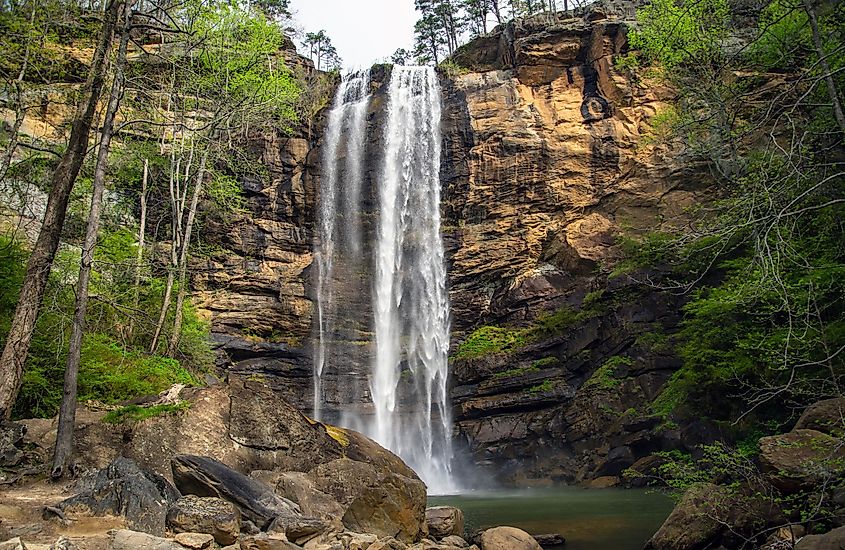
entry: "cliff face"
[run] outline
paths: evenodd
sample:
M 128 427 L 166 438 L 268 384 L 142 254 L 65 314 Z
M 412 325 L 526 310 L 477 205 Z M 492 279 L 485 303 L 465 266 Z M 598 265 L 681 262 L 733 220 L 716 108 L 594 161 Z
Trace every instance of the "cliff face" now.
M 682 442 L 680 433 L 658 434 L 648 407 L 679 362 L 668 352 L 681 301 L 675 297 L 644 291 L 623 277 L 608 281 L 607 273 L 620 256 L 617 237 L 658 230 L 665 224 L 682 223 L 684 210 L 704 197 L 707 169 L 689 162 L 669 146 L 650 146 L 651 118 L 673 98 L 671 90 L 635 81 L 614 68 L 614 57 L 624 51 L 628 12 L 599 7 L 582 19 L 548 21 L 545 17 L 511 24 L 459 51 L 454 60 L 468 71 L 451 79 L 446 88 L 448 127 L 444 162 L 445 214 L 454 327 L 458 339 L 477 325 L 529 325 L 545 312 L 571 310 L 578 318 L 520 350 L 452 361 L 457 427 L 476 462 L 492 465 L 504 481 L 581 480 L 607 476 L 609 483 L 640 457 L 660 449 L 695 445 L 692 435 Z
M 504 26 L 459 50 L 452 60 L 460 67 L 444 77 L 443 221 L 452 301 L 454 347 L 480 325 L 531 327 L 544 314 L 566 310 L 577 316 L 562 330 L 551 330 L 515 351 L 452 359 L 456 431 L 476 463 L 494 466 L 504 481 L 610 479 L 655 449 L 689 447 L 708 437 L 707 426 L 679 432 L 655 429 L 659 421 L 649 414 L 649 405 L 678 364 L 669 351 L 682 299 L 642 289 L 627 278 L 608 279 L 607 273 L 620 256 L 616 243 L 620 234 L 637 234 L 682 221 L 684 209 L 705 197 L 707 172 L 669 145 L 650 145 L 650 119 L 672 99 L 671 90 L 634 80 L 614 68 L 614 57 L 623 51 L 631 10 L 598 6 L 583 18 L 526 20 Z M 299 407 L 310 407 L 313 279 L 311 273 L 316 197 L 320 177 L 321 141 L 319 126 L 314 138 L 257 136 L 254 151 L 270 169 L 269 184 L 244 179 L 251 215 L 218 238 L 226 252 L 210 260 L 198 290 L 233 372 L 262 374 Z M 373 75 L 363 197 L 373 198 L 377 188 L 381 134 L 378 130 L 388 69 L 381 67 Z M 374 215 L 373 200 L 366 201 L 365 221 Z M 362 347 L 358 362 L 366 362 L 367 346 Z M 351 376 L 363 376 L 362 369 L 350 368 Z

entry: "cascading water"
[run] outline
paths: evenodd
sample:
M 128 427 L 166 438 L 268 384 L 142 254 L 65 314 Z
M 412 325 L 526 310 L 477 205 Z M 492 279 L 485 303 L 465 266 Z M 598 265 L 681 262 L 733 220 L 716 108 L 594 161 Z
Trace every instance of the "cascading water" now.
M 440 202 L 441 106 L 439 82 L 433 67 L 393 67 L 387 99 L 380 170 L 376 176 L 377 223 L 361 230 L 362 189 L 365 146 L 368 76 L 356 74 L 343 79 L 330 112 L 324 147 L 317 288 L 319 341 L 314 365 L 315 416 L 320 417 L 327 393 L 322 384 L 328 369 L 340 371 L 351 368 L 349 336 L 335 326 L 362 313 L 347 302 L 361 292 L 348 288 L 356 279 L 338 274 L 342 264 L 347 272 L 372 274 L 371 299 L 373 337 L 367 343 L 370 369 L 367 392 L 343 388 L 343 395 L 364 395 L 370 407 L 361 407 L 359 403 L 335 403 L 340 408 L 339 421 L 346 426 L 359 429 L 399 455 L 423 478 L 432 493 L 448 493 L 457 490 L 452 475 L 451 418 L 447 395 L 449 328 L 449 310 L 444 253 L 440 232 Z
M 350 74 L 343 78 L 336 93 L 333 106 L 329 113 L 323 155 L 324 172 L 321 181 L 319 224 L 320 235 L 315 262 L 317 266 L 317 308 L 318 346 L 315 354 L 314 375 L 314 417 L 320 421 L 326 396 L 322 385 L 323 375 L 330 355 L 337 355 L 338 350 L 330 348 L 331 340 L 337 337 L 338 306 L 336 294 L 346 289 L 339 288 L 338 280 L 348 283 L 349 278 L 355 278 L 363 261 L 361 245 L 361 206 L 362 162 L 366 130 L 366 117 L 369 100 L 370 72 L 365 71 Z
M 451 474 L 451 423 L 447 394 L 449 330 L 449 311 L 444 254 L 440 232 L 440 199 L 441 107 L 440 90 L 435 70 L 429 67 L 394 67 L 390 83 L 383 167 L 379 193 L 380 213 L 376 259 L 376 280 L 374 303 L 376 354 L 370 385 L 375 411 L 374 438 L 404 458 L 436 493 L 455 490 Z M 411 379 L 409 411 L 402 413 L 398 401 L 403 358 Z

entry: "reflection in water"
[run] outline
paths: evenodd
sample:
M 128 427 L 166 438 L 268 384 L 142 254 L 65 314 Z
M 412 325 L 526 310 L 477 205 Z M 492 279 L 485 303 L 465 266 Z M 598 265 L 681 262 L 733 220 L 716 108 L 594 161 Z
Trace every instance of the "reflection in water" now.
M 478 530 L 500 525 L 512 525 L 533 534 L 559 533 L 566 537 L 566 550 L 640 550 L 672 510 L 673 505 L 670 499 L 653 491 L 616 489 L 590 490 L 574 488 L 482 492 L 453 496 L 429 498 L 429 505 L 452 505 L 464 510 L 467 534 Z

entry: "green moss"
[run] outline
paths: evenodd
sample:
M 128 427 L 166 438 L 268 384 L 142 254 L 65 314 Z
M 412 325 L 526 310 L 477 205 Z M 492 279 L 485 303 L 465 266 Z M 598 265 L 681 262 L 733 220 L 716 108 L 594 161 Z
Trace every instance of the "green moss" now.
M 616 371 L 619 366 L 628 366 L 633 364 L 632 358 L 621 356 L 614 356 L 609 359 L 598 369 L 593 374 L 582 386 L 586 389 L 612 389 L 618 387 L 621 383 L 621 379 L 616 377 Z
M 560 362 L 556 357 L 549 357 L 545 357 L 537 360 L 532 363 L 532 367 L 539 369 L 540 368 L 557 364 Z
M 527 391 L 532 394 L 548 392 L 553 391 L 555 386 L 551 380 L 545 380 L 540 384 L 530 387 Z
M 135 405 L 131 405 L 117 409 L 108 413 L 103 419 L 104 422 L 114 424 L 140 421 L 151 418 L 170 414 L 174 414 L 183 412 L 190 408 L 191 404 L 188 400 L 175 404 L 163 404 L 146 407 Z
M 458 359 L 471 359 L 498 353 L 510 353 L 532 343 L 561 334 L 575 325 L 600 313 L 596 307 L 588 307 L 577 311 L 568 306 L 564 306 L 557 311 L 539 316 L 532 324 L 525 328 L 511 328 L 492 326 L 482 326 L 474 331 L 459 345 L 453 358 Z
M 510 378 L 534 372 L 538 372 L 540 369 L 532 365 L 533 366 L 527 367 L 520 367 L 511 369 L 501 372 L 495 373 L 492 378 L 495 379 L 499 379 Z

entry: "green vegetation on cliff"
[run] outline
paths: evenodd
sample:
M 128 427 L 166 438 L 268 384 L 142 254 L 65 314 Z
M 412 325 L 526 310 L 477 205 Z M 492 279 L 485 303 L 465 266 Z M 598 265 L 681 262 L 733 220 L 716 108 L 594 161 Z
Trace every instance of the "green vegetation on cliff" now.
M 595 316 L 599 313 L 594 303 L 585 301 L 583 309 L 577 311 L 567 305 L 554 312 L 541 315 L 528 326 L 523 328 L 511 328 L 485 325 L 476 329 L 465 338 L 458 346 L 453 356 L 456 359 L 472 359 L 498 353 L 510 353 L 542 339 L 556 336 L 584 321 Z
M 724 0 L 708 0 L 690 5 L 661 0 L 640 9 L 640 26 L 629 38 L 633 50 L 624 65 L 650 68 L 678 90 L 678 100 L 663 140 L 683 143 L 691 155 L 707 163 L 715 174 L 718 200 L 693 211 L 693 222 L 689 228 L 622 241 L 628 256 L 614 276 L 640 267 L 661 270 L 665 290 L 688 292 L 678 350 L 684 362 L 652 406 L 658 413 L 764 425 L 788 422 L 793 413 L 819 397 L 840 395 L 845 376 L 845 235 L 841 221 L 845 216 L 845 174 L 841 160 L 845 130 L 841 99 L 845 96 L 845 56 L 841 47 L 845 8 L 839 6 L 780 0 L 768 3 L 760 13 L 755 37 L 740 34 Z

